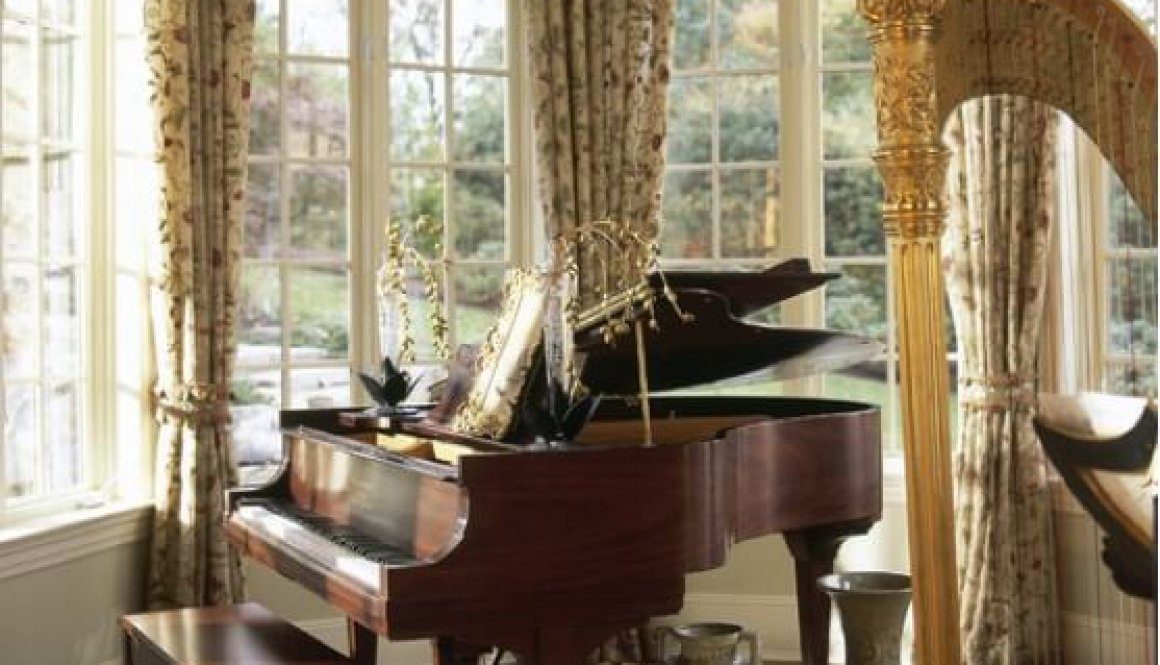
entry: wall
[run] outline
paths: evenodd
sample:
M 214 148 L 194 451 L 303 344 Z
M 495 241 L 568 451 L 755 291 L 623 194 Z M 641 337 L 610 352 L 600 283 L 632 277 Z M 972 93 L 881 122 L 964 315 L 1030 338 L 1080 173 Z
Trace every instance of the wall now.
M 109 548 L 60 564 L 36 570 L 0 580 L 0 665 L 100 665 L 119 661 L 121 648 L 116 618 L 122 614 L 140 610 L 143 596 L 143 575 L 146 559 L 146 548 L 143 540 Z

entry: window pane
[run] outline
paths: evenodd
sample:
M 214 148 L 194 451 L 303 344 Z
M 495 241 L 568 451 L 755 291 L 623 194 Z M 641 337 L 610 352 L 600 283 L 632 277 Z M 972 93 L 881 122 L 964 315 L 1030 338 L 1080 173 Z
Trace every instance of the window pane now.
M 3 372 L 6 380 L 33 378 L 36 364 L 36 320 L 35 309 L 37 301 L 34 271 L 31 266 L 8 262 L 3 268 L 3 298 L 0 302 L 5 343 L 0 349 L 3 353 Z
M 443 141 L 445 117 L 444 74 L 409 71 L 393 71 L 390 76 L 391 158 L 402 161 L 441 161 L 443 157 Z
M 462 66 L 475 66 L 502 67 L 505 60 L 505 38 L 504 34 L 507 12 L 505 0 L 453 0 L 453 17 L 452 24 L 454 32 L 453 52 L 454 64 Z
M 80 96 L 77 87 L 78 82 L 75 72 L 78 47 L 76 38 L 45 29 L 42 35 L 42 66 L 43 70 L 42 89 L 43 100 L 42 109 L 42 133 L 45 138 L 56 141 L 69 142 L 77 138 L 76 118 L 83 106 L 78 103 Z
M 710 172 L 705 171 L 670 171 L 665 174 L 663 194 L 663 204 L 664 220 L 660 235 L 662 256 L 666 258 L 706 258 L 712 255 L 712 188 Z
M 42 15 L 42 19 L 57 23 L 70 25 L 75 23 L 77 16 L 76 0 L 41 0 Z
M 672 101 L 668 105 L 667 159 L 669 163 L 706 163 L 712 160 L 711 144 L 712 138 L 712 80 L 707 78 L 676 78 L 671 82 L 668 97 Z
M 148 325 L 146 321 L 148 302 L 143 278 L 138 275 L 118 274 L 115 279 L 114 305 L 117 323 L 116 344 L 118 351 L 114 373 L 118 387 L 140 389 L 145 378 L 146 357 L 144 337 Z
M 277 460 L 281 457 L 282 447 L 278 410 L 281 404 L 281 379 L 279 369 L 235 372 L 231 385 L 232 440 L 235 446 L 234 459 L 239 468 L 240 482 L 245 483 L 254 467 Z
M 454 158 L 459 161 L 470 162 L 505 163 L 505 127 L 506 77 L 492 76 L 454 76 L 453 81 L 453 131 Z
M 428 258 L 441 258 L 443 241 L 443 172 L 439 170 L 419 169 L 397 169 L 392 171 L 390 215 L 392 219 L 402 222 L 408 230 L 407 243 Z M 428 222 L 418 227 L 413 222 L 425 217 Z
M 2 208 L 0 208 L 0 234 L 3 238 L 3 250 L 6 258 L 31 257 L 36 254 L 35 235 L 35 201 L 31 167 L 27 161 L 13 159 L 4 161 L 0 167 L 0 185 L 2 189 Z
M 27 17 L 31 16 L 36 12 L 37 0 L 7 0 L 4 6 L 6 14 L 18 14 Z
M 153 117 L 150 102 L 149 72 L 145 58 L 144 40 L 132 39 L 118 39 L 116 43 L 114 76 L 116 85 L 114 123 L 116 149 L 151 155 L 154 148 L 152 131 Z
M 720 158 L 722 162 L 761 160 L 776 160 L 778 153 L 778 101 L 778 79 L 774 76 L 735 76 L 722 79 L 718 87 L 719 103 Z
M 244 229 L 244 255 L 249 258 L 262 258 L 269 259 L 278 256 L 281 243 L 280 204 L 280 167 L 276 164 L 258 164 L 251 163 L 249 167 L 247 189 L 247 210 Z
M 351 404 L 350 385 L 350 370 L 345 367 L 332 367 L 328 368 L 309 368 L 295 369 L 290 372 L 291 388 L 290 392 L 291 408 L 307 408 L 314 409 L 347 406 Z
M 295 259 L 342 261 L 347 258 L 348 210 L 347 168 L 343 167 L 301 167 L 290 170 L 290 214 L 292 255 Z
M 779 186 L 777 172 L 773 166 L 762 169 L 727 169 L 721 171 L 720 217 L 722 254 L 727 257 L 769 257 L 774 255 L 778 240 L 778 224 L 780 217 Z
M 280 125 L 278 101 L 279 97 L 279 78 L 277 61 L 255 58 L 252 77 L 250 119 L 250 154 L 272 154 L 278 151 L 280 144 Z M 295 113 L 303 113 L 303 110 L 295 110 Z M 299 80 L 298 85 L 305 84 Z
M 1110 320 L 1108 326 L 1109 350 L 1114 353 L 1132 353 L 1152 355 L 1157 354 L 1157 285 L 1156 280 L 1157 262 L 1155 257 L 1129 259 L 1113 258 L 1108 261 L 1108 275 Z
M 80 349 L 81 318 L 79 277 L 74 269 L 58 268 L 48 268 L 43 276 L 44 302 L 43 340 L 44 346 L 44 370 L 47 375 L 57 377 L 75 377 L 82 371 Z
M 711 51 L 709 26 L 710 0 L 677 0 L 675 10 L 675 18 L 674 22 L 675 32 L 673 52 L 674 68 L 678 70 L 695 68 L 708 66 Z
M 444 0 L 392 0 L 389 5 L 390 60 L 400 62 L 413 62 L 429 64 L 442 64 L 444 54 Z
M 1131 247 L 1144 248 L 1156 246 L 1155 226 L 1147 221 L 1142 211 L 1128 193 L 1123 183 L 1110 167 L 1106 167 L 1108 191 L 1108 243 L 1110 247 Z
M 35 491 L 35 467 L 38 456 L 36 450 L 40 440 L 37 407 L 36 391 L 33 385 L 16 385 L 5 389 L 5 480 L 7 484 L 7 494 L 11 497 L 27 496 Z
M 881 220 L 882 184 L 876 168 L 872 166 L 852 167 L 827 167 L 824 173 L 824 204 L 826 231 L 826 255 L 831 256 L 857 256 L 880 255 L 885 254 L 885 238 Z
M 348 52 L 348 6 L 346 0 L 287 0 L 287 51 L 292 54 L 318 55 L 343 57 Z
M 875 112 L 873 102 L 872 78 L 870 72 L 839 72 L 823 74 L 823 106 L 824 110 L 823 127 L 824 158 L 829 159 L 860 157 L 869 157 L 876 146 Z
M 849 265 L 829 269 L 833 272 L 840 272 L 842 276 L 827 284 L 825 293 L 826 327 L 873 337 L 885 342 L 887 334 L 887 299 L 885 266 L 871 265 Z
M 115 247 L 115 259 L 118 266 L 139 269 L 144 261 L 148 236 L 152 234 L 160 213 L 160 176 L 159 165 L 150 157 L 117 157 L 115 164 L 115 214 L 113 231 Z
M 279 46 L 280 0 L 256 0 L 256 11 L 254 33 L 254 39 L 255 51 L 259 53 L 277 53 Z
M 777 2 L 773 0 L 718 0 L 717 19 L 719 66 L 723 68 L 754 68 L 776 66 L 778 57 L 778 41 Z
M 821 22 L 822 20 L 823 60 L 828 63 L 865 62 L 870 61 L 871 49 L 868 37 L 868 27 L 856 10 L 856 0 L 823 0 Z
M 48 257 L 66 259 L 75 257 L 77 248 L 78 223 L 86 216 L 80 213 L 76 190 L 79 181 L 78 170 L 78 156 L 68 153 L 45 156 L 42 180 L 43 202 L 45 215 L 43 233 L 43 251 Z
M 1154 397 L 1157 393 L 1157 383 L 1155 369 L 1155 357 L 1141 357 L 1136 362 L 1126 361 L 1119 361 L 1108 363 L 1105 369 L 1105 389 L 1110 393 L 1122 395 L 1149 396 Z
M 830 398 L 848 400 L 879 406 L 882 411 L 883 426 L 887 425 L 889 407 L 891 403 L 891 390 L 887 374 L 887 363 L 884 359 L 866 362 L 826 375 L 824 379 L 824 395 Z M 888 429 L 883 441 L 885 454 L 898 453 L 897 443 L 899 439 L 889 436 Z
M 289 273 L 289 302 L 291 360 L 297 363 L 323 359 L 336 359 L 346 357 L 349 349 L 349 278 L 345 268 L 290 268 Z
M 2 99 L 0 103 L 0 123 L 4 149 L 10 150 L 17 146 L 27 145 L 34 140 L 34 78 L 36 70 L 33 65 L 31 36 L 25 27 L 11 20 L 4 20 L 0 27 L 3 42 L 0 51 L 0 77 L 2 81 Z
M 500 311 L 504 269 L 502 266 L 471 267 L 459 270 L 454 278 L 456 310 L 454 314 L 454 323 L 457 341 L 462 344 L 477 344 L 483 341 L 489 328 L 494 324 Z
M 459 257 L 464 258 L 502 261 L 505 257 L 505 173 L 496 171 L 459 170 L 453 176 L 452 203 L 454 207 L 452 229 L 456 252 Z
M 294 156 L 304 156 L 330 158 L 341 158 L 346 155 L 347 147 L 348 107 L 348 68 L 341 64 L 289 62 L 287 66 L 287 89 L 286 112 L 288 128 L 289 152 Z
M 82 445 L 79 425 L 83 406 L 78 385 L 73 382 L 62 382 L 47 386 L 44 391 L 45 435 L 44 443 L 45 447 L 46 476 L 48 483 L 47 491 L 62 490 L 74 487 L 81 481 Z
M 281 307 L 281 284 L 279 268 L 270 266 L 247 266 L 241 270 L 241 296 L 237 315 L 238 337 L 237 362 L 239 366 L 259 366 L 281 363 L 282 314 Z

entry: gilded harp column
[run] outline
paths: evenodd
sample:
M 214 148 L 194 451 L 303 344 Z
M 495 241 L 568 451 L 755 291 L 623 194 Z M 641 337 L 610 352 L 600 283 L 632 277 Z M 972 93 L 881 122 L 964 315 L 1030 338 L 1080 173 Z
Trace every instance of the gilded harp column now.
M 924 665 L 954 665 L 960 661 L 957 583 L 949 429 L 949 392 L 942 306 L 944 295 L 939 246 L 945 215 L 942 196 L 948 152 L 941 142 L 935 88 L 934 40 L 937 18 L 946 0 L 858 0 L 859 11 L 871 25 L 879 147 L 874 157 L 884 180 L 883 220 L 888 244 L 888 258 L 892 273 L 899 349 L 902 428 L 906 473 L 910 563 L 914 590 L 915 662 Z

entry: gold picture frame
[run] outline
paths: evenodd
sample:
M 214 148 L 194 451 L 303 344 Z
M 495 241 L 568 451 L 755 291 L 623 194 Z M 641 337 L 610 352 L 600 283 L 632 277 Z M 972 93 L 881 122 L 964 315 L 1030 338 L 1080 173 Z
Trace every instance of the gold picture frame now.
M 502 439 L 509 433 L 517 417 L 516 409 L 543 338 L 544 315 L 548 302 L 548 279 L 538 271 L 522 268 L 509 269 L 505 277 L 501 310 L 498 320 L 489 331 L 476 359 L 476 374 L 464 402 L 457 409 L 451 423 L 451 430 L 467 435 Z

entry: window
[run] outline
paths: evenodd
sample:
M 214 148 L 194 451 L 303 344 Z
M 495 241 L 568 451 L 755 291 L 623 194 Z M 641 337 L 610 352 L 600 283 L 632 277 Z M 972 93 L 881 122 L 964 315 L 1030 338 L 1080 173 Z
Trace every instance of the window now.
M 145 172 L 122 160 L 144 162 L 141 139 L 151 143 L 150 124 L 120 105 L 143 101 L 144 61 L 125 57 L 127 44 L 140 42 L 140 28 L 112 18 L 131 5 L 140 13 L 140 1 L 44 2 L 17 0 L 4 3 L 0 11 L 0 277 L 3 289 L 0 304 L 0 393 L 0 520 L 63 505 L 117 477 L 111 471 L 119 420 L 112 405 L 124 396 L 125 418 L 132 441 L 140 442 L 142 376 L 129 377 L 130 370 L 112 376 L 117 357 L 108 328 L 114 319 L 113 279 L 109 212 L 139 196 L 140 192 L 118 191 L 122 196 L 112 197 L 115 181 L 149 189 L 138 176 Z M 111 84 L 115 81 L 126 95 L 116 103 L 126 114 L 113 133 Z M 125 179 L 114 176 L 112 145 L 117 142 L 117 167 Z M 133 297 L 139 305 L 143 291 Z M 113 378 L 122 379 L 114 391 Z
M 888 278 L 880 209 L 882 186 L 870 155 L 876 144 L 869 42 L 865 39 L 866 29 L 853 0 L 830 0 L 817 4 L 761 0 L 678 0 L 669 122 L 661 247 L 664 264 L 675 269 L 687 265 L 726 268 L 765 266 L 778 259 L 808 256 L 815 268 L 842 274 L 824 290 L 783 304 L 763 316 L 765 321 L 842 330 L 878 338 L 889 350 L 881 357 L 831 375 L 797 382 L 792 392 L 822 391 L 828 395 L 882 405 L 888 433 L 897 430 L 896 354 L 893 350 L 893 324 L 887 292 Z M 758 377 L 757 383 L 730 390 L 776 395 L 783 387 Z M 886 437 L 888 449 L 897 453 L 898 436 Z
M 1104 166 L 1102 183 L 1106 194 L 1105 213 L 1099 217 L 1106 221 L 1101 243 L 1104 292 L 1103 321 L 1107 322 L 1102 345 L 1103 390 L 1116 394 L 1156 396 L 1156 373 L 1157 333 L 1157 246 L 1154 226 L 1148 223 L 1138 206 L 1132 201 L 1122 184 L 1109 167 Z
M 1157 357 L 1157 243 L 1155 226 L 1149 223 L 1117 177 L 1102 159 L 1101 163 L 1098 200 L 1102 203 L 1102 210 L 1096 209 L 1096 219 L 1103 222 L 1099 238 L 1103 291 L 1102 321 L 1108 322 L 1100 346 L 1103 390 L 1117 394 L 1157 396 L 1156 361 Z M 1126 4 L 1156 36 L 1156 0 L 1127 0 Z
M 90 364 L 84 341 L 87 330 L 88 295 L 84 289 L 89 269 L 86 226 L 80 223 L 90 198 L 86 161 L 90 148 L 89 131 L 82 108 L 87 97 L 83 60 L 88 42 L 83 15 L 66 3 L 8 3 L 2 18 L 3 102 L 0 119 L 2 137 L 3 235 L 2 249 L 4 340 L 2 378 L 3 400 L 4 464 L 0 466 L 0 494 L 8 508 L 81 488 L 89 478 L 87 398 L 90 392 Z
M 394 0 L 388 3 L 356 0 L 259 0 L 252 99 L 250 163 L 237 371 L 232 391 L 239 462 L 260 462 L 278 454 L 277 409 L 351 405 L 351 370 L 375 367 L 381 355 L 375 313 L 375 277 L 387 219 L 403 223 L 410 242 L 436 270 L 443 291 L 452 344 L 480 342 L 498 310 L 504 267 L 526 259 L 531 187 L 524 144 L 524 108 L 517 54 L 522 52 L 517 3 L 493 0 Z M 407 285 L 420 363 L 434 363 L 436 354 L 426 325 L 428 306 L 419 274 L 410 275 Z

